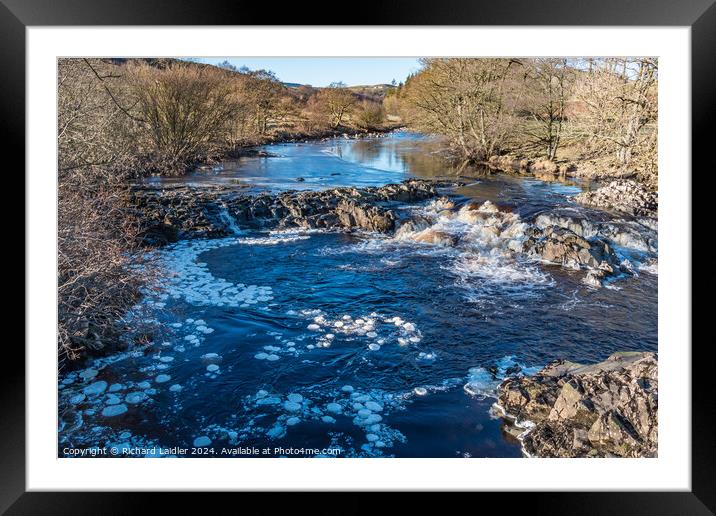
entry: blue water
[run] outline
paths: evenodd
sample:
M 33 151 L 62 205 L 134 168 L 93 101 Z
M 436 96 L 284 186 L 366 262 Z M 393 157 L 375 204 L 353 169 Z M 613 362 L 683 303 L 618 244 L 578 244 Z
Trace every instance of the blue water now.
M 404 179 L 413 174 L 436 176 L 449 174 L 449 167 L 440 156 L 438 142 L 423 136 L 406 132 L 395 132 L 388 137 L 380 138 L 352 139 L 338 138 L 312 143 L 291 143 L 270 145 L 262 148 L 271 154 L 269 158 L 250 156 L 223 162 L 209 169 L 198 170 L 191 174 L 180 178 L 166 177 L 151 177 L 146 182 L 169 184 L 177 183 L 186 184 L 233 184 L 239 186 L 249 187 L 253 190 L 280 191 L 289 189 L 300 190 L 313 190 L 331 187 L 355 186 L 359 187 L 378 186 Z
M 584 273 L 532 262 L 505 252 L 505 242 L 491 240 L 488 233 L 452 219 L 439 219 L 445 230 L 463 233 L 458 247 L 446 247 L 367 233 L 313 232 L 241 233 L 226 239 L 181 242 L 159 252 L 156 258 L 163 269 L 174 274 L 165 279 L 162 290 L 148 296 L 132 313 L 137 327 L 152 327 L 152 344 L 91 363 L 83 370 L 60 375 L 60 456 L 69 447 L 185 447 L 190 457 L 195 441 L 206 456 L 228 456 L 239 447 L 271 448 L 271 456 L 289 455 L 292 447 L 298 456 L 326 455 L 336 448 L 342 457 L 521 457 L 519 442 L 503 431 L 501 420 L 491 417 L 494 389 L 504 374 L 531 373 L 555 358 L 592 363 L 616 351 L 657 349 L 657 274 L 647 271 L 615 281 L 609 288 L 593 290 L 580 283 Z M 341 139 L 312 144 L 267 146 L 279 158 L 248 158 L 215 171 L 191 176 L 184 181 L 241 182 L 253 189 L 318 188 L 339 185 L 373 185 L 399 181 L 408 177 L 455 177 L 456 172 L 436 154 L 433 140 L 400 132 L 389 137 L 358 141 Z M 469 199 L 493 202 L 517 222 L 556 207 L 574 207 L 567 199 L 586 185 L 501 175 L 486 176 L 477 170 L 462 171 L 465 186 L 444 192 L 459 202 Z M 430 208 L 424 203 L 403 208 L 420 214 Z M 82 400 L 80 394 L 90 383 L 95 385 Z M 634 251 L 630 257 L 650 258 Z

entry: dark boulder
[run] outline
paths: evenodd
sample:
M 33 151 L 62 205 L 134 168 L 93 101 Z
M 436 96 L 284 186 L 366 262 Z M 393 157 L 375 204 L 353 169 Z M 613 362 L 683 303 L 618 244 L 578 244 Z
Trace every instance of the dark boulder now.
M 417 202 L 436 196 L 436 182 L 411 179 L 401 183 L 360 189 L 351 187 L 317 191 L 291 191 L 275 194 L 247 195 L 232 187 L 207 186 L 198 188 L 185 186 L 160 188 L 149 186 L 139 186 L 134 191 L 135 204 L 142 227 L 143 241 L 150 245 L 163 245 L 179 238 L 215 236 L 223 236 L 235 233 L 235 225 L 253 228 L 288 227 L 340 229 L 359 229 L 382 232 L 393 231 L 398 217 L 391 208 L 392 203 Z
M 528 237 L 523 244 L 524 251 L 543 260 L 576 269 L 584 267 L 603 270 L 611 272 L 618 261 L 614 251 L 607 242 L 597 238 L 589 240 L 568 229 L 557 226 L 549 226 L 543 229 L 535 227 L 530 228 Z

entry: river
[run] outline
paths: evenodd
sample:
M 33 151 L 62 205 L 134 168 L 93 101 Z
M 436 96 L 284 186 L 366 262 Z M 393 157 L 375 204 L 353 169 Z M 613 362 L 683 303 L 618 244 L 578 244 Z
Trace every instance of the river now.
M 485 227 L 442 215 L 440 206 L 433 201 L 401 207 L 408 212 L 433 216 L 442 232 L 459 236 L 459 246 L 432 245 L 393 235 L 352 232 L 287 230 L 259 232 L 236 227 L 236 236 L 182 241 L 159 250 L 156 257 L 168 276 L 160 290 L 148 295 L 130 315 L 138 325 L 155 325 L 151 344 L 90 362 L 84 369 L 59 374 L 59 456 L 68 455 L 67 448 L 113 447 L 127 452 L 134 447 L 183 447 L 180 456 L 252 456 L 245 448 L 272 448 L 268 456 L 415 457 L 522 457 L 519 441 L 503 430 L 502 421 L 491 413 L 494 390 L 506 374 L 532 374 L 553 359 L 596 362 L 616 351 L 657 351 L 657 289 L 656 252 L 623 245 L 616 250 L 635 265 L 636 274 L 622 276 L 597 290 L 582 283 L 584 273 L 511 255 L 509 240 L 495 238 Z M 455 177 L 432 139 L 399 131 L 386 137 L 265 146 L 272 157 L 247 157 L 177 179 L 151 179 L 155 182 L 235 184 L 251 192 L 381 185 L 415 177 Z M 551 209 L 630 224 L 619 216 L 578 208 L 568 198 L 590 186 L 574 181 L 553 181 L 467 169 L 460 174 L 463 185 L 445 193 L 456 203 L 490 201 L 506 213 L 517 236 L 523 222 Z

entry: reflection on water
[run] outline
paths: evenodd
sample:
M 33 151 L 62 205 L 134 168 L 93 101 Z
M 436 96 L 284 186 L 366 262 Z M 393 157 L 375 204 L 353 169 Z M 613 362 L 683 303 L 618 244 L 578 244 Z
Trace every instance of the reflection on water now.
M 485 176 L 487 170 L 481 166 L 461 167 L 447 159 L 442 142 L 435 138 L 404 131 L 397 131 L 387 136 L 358 139 L 336 138 L 314 143 L 293 143 L 268 145 L 259 149 L 270 153 L 270 157 L 249 156 L 223 162 L 213 167 L 200 169 L 186 176 L 165 178 L 153 177 L 147 179 L 147 183 L 182 184 L 211 183 L 231 184 L 263 190 L 280 191 L 289 189 L 310 190 L 344 186 L 375 186 L 401 181 L 409 177 L 434 178 L 460 178 L 467 181 Z
M 457 168 L 445 158 L 442 142 L 436 139 L 413 133 L 403 132 L 396 132 L 388 138 L 373 138 L 358 140 L 354 142 L 346 141 L 336 141 L 331 152 L 340 159 L 353 163 L 358 163 L 376 169 L 419 177 L 445 177 L 456 176 Z

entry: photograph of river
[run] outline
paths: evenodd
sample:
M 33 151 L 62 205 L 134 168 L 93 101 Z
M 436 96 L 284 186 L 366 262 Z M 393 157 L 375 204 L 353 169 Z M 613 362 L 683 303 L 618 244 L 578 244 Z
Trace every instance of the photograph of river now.
M 587 58 L 576 59 L 392 58 L 61 59 L 58 63 L 59 229 L 58 457 L 443 457 L 657 457 L 657 363 L 658 221 L 656 136 L 658 69 L 655 57 Z

